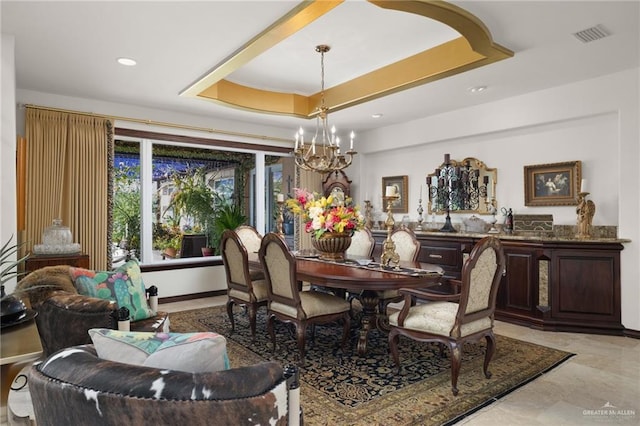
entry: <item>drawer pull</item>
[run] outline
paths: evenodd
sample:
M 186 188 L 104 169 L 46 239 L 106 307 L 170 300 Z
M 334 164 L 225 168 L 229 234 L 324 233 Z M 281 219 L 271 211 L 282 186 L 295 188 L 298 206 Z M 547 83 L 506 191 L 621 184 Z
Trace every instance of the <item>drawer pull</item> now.
M 429 254 L 429 257 L 432 258 L 442 259 L 443 256 L 442 255 L 434 254 Z

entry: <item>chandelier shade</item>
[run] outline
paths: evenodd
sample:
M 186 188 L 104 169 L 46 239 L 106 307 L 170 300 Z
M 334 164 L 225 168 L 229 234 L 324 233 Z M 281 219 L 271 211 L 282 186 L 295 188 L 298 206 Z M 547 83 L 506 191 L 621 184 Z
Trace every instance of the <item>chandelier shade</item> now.
M 344 169 L 352 163 L 353 156 L 357 153 L 353 148 L 355 133 L 351 130 L 348 150 L 343 144 L 341 148 L 341 140 L 336 134 L 335 126 L 329 127 L 328 116 L 329 110 L 325 103 L 324 90 L 324 54 L 330 50 L 329 45 L 319 45 L 314 49 L 321 54 L 321 102 L 316 119 L 316 128 L 315 133 L 310 142 L 305 140 L 304 130 L 301 126 L 295 134 L 295 145 L 293 153 L 296 165 L 302 169 L 322 173 L 329 173 Z

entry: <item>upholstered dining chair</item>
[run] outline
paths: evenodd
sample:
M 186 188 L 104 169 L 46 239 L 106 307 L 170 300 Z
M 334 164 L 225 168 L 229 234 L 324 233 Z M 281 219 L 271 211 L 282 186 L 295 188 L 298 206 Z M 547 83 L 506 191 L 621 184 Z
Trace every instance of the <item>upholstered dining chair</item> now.
M 491 377 L 488 367 L 495 350 L 495 339 L 493 331 L 495 308 L 498 288 L 502 277 L 506 271 L 505 255 L 500 241 L 494 237 L 485 237 L 477 243 L 463 266 L 460 293 L 454 295 L 436 294 L 416 289 L 400 289 L 405 301 L 403 308 L 389 317 L 391 329 L 388 338 L 391 355 L 399 371 L 400 365 L 398 346 L 400 335 L 422 342 L 436 342 L 449 348 L 451 360 L 451 383 L 454 396 L 458 394 L 457 382 L 461 364 L 463 345 L 468 342 L 476 342 L 485 337 L 486 347 L 483 369 L 486 379 Z M 416 299 L 430 300 L 430 303 L 419 303 Z
M 311 290 L 307 291 L 301 291 L 296 276 L 296 258 L 289 250 L 286 243 L 282 237 L 276 233 L 269 233 L 263 237 L 259 256 L 265 272 L 268 294 L 268 310 L 269 318 L 267 326 L 275 351 L 276 347 L 276 340 L 274 326 L 275 319 L 295 325 L 299 355 L 299 363 L 303 366 L 305 357 L 305 333 L 308 325 L 323 324 L 342 320 L 343 326 L 342 347 L 346 345 L 350 328 L 350 304 L 343 298 L 326 293 Z
M 253 226 L 247 225 L 241 225 L 234 230 L 246 249 L 247 253 L 258 253 L 262 240 L 262 236 Z M 262 270 L 252 268 L 248 269 L 253 280 L 264 279 L 264 274 Z
M 375 247 L 375 240 L 371 232 L 368 228 L 362 228 L 364 229 L 355 231 L 353 235 L 351 244 L 345 253 L 347 258 L 372 258 Z M 348 292 L 348 299 L 350 304 L 354 298 L 358 299 L 360 294 Z
M 351 244 L 345 253 L 347 258 L 353 257 L 362 258 L 371 258 L 375 247 L 375 240 L 370 230 L 364 227 L 362 230 L 358 230 L 353 233 Z
M 235 326 L 233 312 L 233 305 L 236 304 L 246 306 L 248 311 L 252 336 L 254 339 L 256 332 L 256 322 L 257 310 L 261 307 L 267 305 L 267 282 L 263 279 L 254 279 L 251 275 L 249 268 L 248 255 L 248 251 L 246 247 L 242 242 L 237 232 L 230 230 L 224 230 L 221 240 L 221 250 L 223 262 L 225 269 L 228 288 L 228 299 L 226 305 L 231 324 L 231 331 L 235 331 Z
M 406 261 L 415 262 L 418 257 L 420 249 L 420 244 L 414 232 L 410 228 L 402 227 L 392 231 L 391 238 L 396 247 L 396 253 L 398 253 L 400 261 Z M 385 315 L 389 304 L 402 301 L 403 300 L 403 296 L 399 294 L 398 290 L 386 290 L 378 293 L 379 301 L 379 313 Z

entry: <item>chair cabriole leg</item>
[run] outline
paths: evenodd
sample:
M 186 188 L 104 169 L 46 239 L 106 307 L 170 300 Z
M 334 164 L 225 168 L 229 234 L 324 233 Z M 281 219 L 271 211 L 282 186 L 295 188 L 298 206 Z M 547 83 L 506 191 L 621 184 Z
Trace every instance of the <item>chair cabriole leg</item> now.
M 233 312 L 233 306 L 234 302 L 232 299 L 228 299 L 227 303 L 226 304 L 227 313 L 229 317 L 231 325 L 231 332 L 232 334 L 235 330 L 235 326 Z
M 461 364 L 462 350 L 462 346 L 455 342 L 450 342 L 451 360 L 451 374 L 452 392 L 454 396 L 457 396 L 458 394 L 457 382 L 459 374 Z
M 487 379 L 491 378 L 492 374 L 488 369 L 489 364 L 495 352 L 495 337 L 493 333 L 485 335 L 486 343 L 486 350 L 483 369 L 485 376 Z

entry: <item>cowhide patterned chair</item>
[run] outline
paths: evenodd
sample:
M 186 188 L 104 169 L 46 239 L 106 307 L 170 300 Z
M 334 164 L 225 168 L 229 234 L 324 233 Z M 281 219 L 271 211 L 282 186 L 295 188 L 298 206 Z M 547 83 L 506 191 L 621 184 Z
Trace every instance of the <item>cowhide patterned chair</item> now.
M 491 377 L 488 367 L 495 350 L 495 338 L 493 332 L 495 307 L 498 288 L 502 277 L 506 271 L 506 263 L 503 248 L 499 240 L 494 237 L 485 237 L 477 243 L 463 266 L 460 293 L 452 295 L 438 294 L 417 289 L 400 289 L 405 301 L 401 311 L 392 314 L 389 318 L 391 329 L 388 337 L 391 354 L 399 371 L 400 367 L 398 347 L 400 335 L 422 342 L 436 342 L 449 348 L 451 355 L 451 375 L 452 391 L 454 395 L 458 394 L 457 382 L 462 358 L 463 345 L 468 342 L 475 342 L 486 338 L 486 349 L 483 369 L 486 379 Z M 428 300 L 428 303 L 417 303 L 417 300 Z
M 140 366 L 104 360 L 97 357 L 94 345 L 81 345 L 61 350 L 30 368 L 28 382 L 37 426 L 80 425 L 171 425 L 186 424 L 191 426 L 204 425 L 301 425 L 297 366 L 288 366 L 284 369 L 276 362 L 267 362 L 215 372 L 195 373 Z
M 15 292 L 39 314 L 35 318 L 45 357 L 61 349 L 72 346 L 91 343 L 88 330 L 92 328 L 103 328 L 118 329 L 117 313 L 118 305 L 112 301 L 80 294 L 76 288 L 74 278 L 80 272 L 89 270 L 63 265 L 45 267 L 32 272 L 20 281 Z M 149 312 L 150 318 L 130 321 L 130 331 L 169 331 L 169 314 L 165 312 Z M 146 307 L 147 301 L 142 300 Z M 144 295 L 138 297 L 143 300 Z

